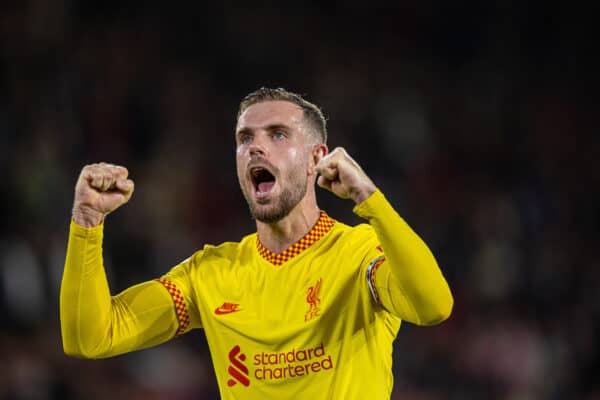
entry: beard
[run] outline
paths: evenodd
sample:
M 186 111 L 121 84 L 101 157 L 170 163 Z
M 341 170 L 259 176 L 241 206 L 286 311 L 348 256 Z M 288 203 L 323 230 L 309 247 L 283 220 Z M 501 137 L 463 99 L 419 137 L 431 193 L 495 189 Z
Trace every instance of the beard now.
M 252 198 L 252 192 L 248 193 L 244 190 L 242 190 L 248 204 L 251 214 L 254 219 L 264 223 L 271 224 L 279 221 L 287 216 L 305 196 L 307 191 L 307 182 L 308 178 L 306 175 L 294 176 L 296 177 L 288 176 L 289 186 L 282 189 L 279 197 L 269 199 L 267 203 L 259 204 Z

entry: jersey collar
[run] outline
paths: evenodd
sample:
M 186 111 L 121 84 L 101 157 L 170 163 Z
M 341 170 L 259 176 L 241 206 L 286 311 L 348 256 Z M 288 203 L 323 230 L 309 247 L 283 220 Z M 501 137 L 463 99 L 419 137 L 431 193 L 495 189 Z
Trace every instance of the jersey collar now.
M 296 256 L 316 242 L 331 230 L 336 221 L 328 216 L 326 212 L 321 210 L 319 219 L 310 231 L 302 238 L 282 252 L 277 254 L 264 247 L 257 235 L 256 240 L 256 244 L 258 252 L 262 258 L 274 265 L 279 266 Z

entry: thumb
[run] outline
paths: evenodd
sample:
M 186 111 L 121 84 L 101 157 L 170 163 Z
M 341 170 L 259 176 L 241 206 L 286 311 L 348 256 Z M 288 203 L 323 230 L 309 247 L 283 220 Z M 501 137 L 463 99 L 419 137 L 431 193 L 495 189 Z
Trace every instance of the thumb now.
M 116 187 L 119 191 L 127 193 L 133 191 L 134 188 L 134 184 L 132 180 L 128 179 L 118 179 L 116 183 Z
M 338 174 L 337 165 L 328 160 L 323 159 L 319 163 L 316 168 L 318 173 L 323 177 L 327 178 L 326 179 L 331 181 L 336 179 Z
M 332 182 L 331 180 L 327 179 L 323 176 L 319 176 L 317 182 L 317 183 L 320 187 L 329 191 L 333 191 L 332 190 L 331 186 Z

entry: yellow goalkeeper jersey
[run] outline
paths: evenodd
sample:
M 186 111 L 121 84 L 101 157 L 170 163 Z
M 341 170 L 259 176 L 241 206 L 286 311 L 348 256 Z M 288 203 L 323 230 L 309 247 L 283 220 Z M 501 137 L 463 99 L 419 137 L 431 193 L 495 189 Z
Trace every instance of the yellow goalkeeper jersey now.
M 103 272 L 101 252 L 102 227 L 85 229 L 72 223 L 61 293 L 61 322 L 64 348 L 68 354 L 91 358 L 111 356 L 161 343 L 195 328 L 204 328 L 223 400 L 280 399 L 389 399 L 392 389 L 392 349 L 402 318 L 418 324 L 434 324 L 446 318 L 452 306 L 452 298 L 446 283 L 428 248 L 394 211 L 379 191 L 354 210 L 371 222 L 352 227 L 336 221 L 323 212 L 315 226 L 299 241 L 280 254 L 274 254 L 262 245 L 256 233 L 246 236 L 239 242 L 205 247 L 158 279 L 135 286 L 112 298 Z M 390 267 L 391 262 L 400 266 L 397 270 Z

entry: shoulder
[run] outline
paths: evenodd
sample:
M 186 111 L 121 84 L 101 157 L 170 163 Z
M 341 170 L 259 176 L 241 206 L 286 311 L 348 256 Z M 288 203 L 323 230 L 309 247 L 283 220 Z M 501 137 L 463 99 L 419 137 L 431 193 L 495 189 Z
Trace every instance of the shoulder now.
M 210 265 L 226 263 L 230 263 L 241 257 L 245 253 L 255 245 L 256 239 L 256 233 L 255 233 L 244 236 L 239 242 L 225 242 L 217 245 L 207 244 L 203 248 L 192 255 L 189 260 L 193 266 L 198 267 L 207 263 Z
M 367 223 L 363 223 L 353 226 L 351 226 L 337 220 L 332 230 L 332 235 L 348 240 L 364 240 L 375 236 L 375 233 L 373 227 Z
M 348 248 L 359 253 L 361 249 L 368 249 L 378 245 L 377 241 L 378 239 L 372 226 L 366 223 L 363 223 L 353 226 L 348 225 L 342 222 L 337 221 L 330 233 L 330 240 L 337 246 L 344 248 Z
M 367 223 L 361 223 L 353 226 L 337 221 L 321 247 L 322 250 L 327 253 L 328 257 L 332 257 L 338 259 L 340 263 L 339 271 L 343 270 L 352 273 L 363 271 L 373 259 L 381 253 L 381 247 L 376 234 L 372 226 Z M 357 275 L 361 277 L 364 275 Z
M 254 243 L 252 239 L 256 234 L 245 236 L 240 242 L 225 242 L 217 245 L 207 244 L 201 249 L 196 252 L 170 269 L 163 277 L 168 280 L 175 282 L 178 286 L 185 287 L 191 287 L 202 282 L 212 282 L 213 279 L 232 269 L 236 265 L 240 265 L 240 260 L 244 257 L 248 257 L 250 243 Z

